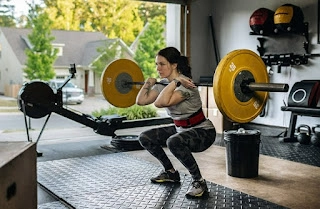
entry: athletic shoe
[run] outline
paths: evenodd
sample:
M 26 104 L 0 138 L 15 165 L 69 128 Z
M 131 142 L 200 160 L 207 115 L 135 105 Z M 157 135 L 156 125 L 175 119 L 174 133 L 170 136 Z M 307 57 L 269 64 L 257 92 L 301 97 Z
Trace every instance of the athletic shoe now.
M 150 179 L 152 181 L 150 182 L 156 183 L 173 182 L 173 183 L 180 182 L 180 176 L 178 171 L 176 171 L 173 173 L 169 171 L 162 171 L 158 176 Z
M 202 197 L 208 190 L 207 185 L 205 180 L 200 180 L 202 181 L 194 181 L 192 182 L 192 186 L 188 191 L 186 194 L 187 197 L 191 198 L 198 197 Z

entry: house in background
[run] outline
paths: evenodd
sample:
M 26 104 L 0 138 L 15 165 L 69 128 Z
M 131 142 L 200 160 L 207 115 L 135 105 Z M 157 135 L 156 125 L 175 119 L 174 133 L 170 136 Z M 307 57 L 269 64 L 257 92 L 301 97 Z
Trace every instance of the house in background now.
M 110 46 L 117 44 L 116 48 L 120 51 L 124 52 L 124 58 L 133 59 L 133 51 L 120 39 L 108 39 L 103 33 L 99 32 L 68 31 L 60 30 L 52 30 L 52 34 L 50 34 L 56 38 L 52 42 L 53 47 L 59 49 L 58 57 L 57 58 L 53 65 L 56 75 L 56 79 L 66 79 L 69 73 L 70 64 L 75 64 L 77 69 L 76 78 L 72 79 L 72 82 L 80 88 L 82 88 L 87 95 L 92 95 L 97 93 L 101 93 L 100 86 L 100 75 L 94 72 L 92 63 L 102 55 L 96 49 L 103 47 Z M 22 84 L 29 81 L 25 79 L 23 70 L 26 66 L 27 57 L 25 53 L 26 48 L 30 48 L 30 43 L 28 39 L 28 34 L 32 33 L 32 29 L 24 29 L 16 28 L 0 27 L 0 94 L 12 97 L 16 97 Z M 118 59 L 121 57 L 114 57 L 114 59 Z

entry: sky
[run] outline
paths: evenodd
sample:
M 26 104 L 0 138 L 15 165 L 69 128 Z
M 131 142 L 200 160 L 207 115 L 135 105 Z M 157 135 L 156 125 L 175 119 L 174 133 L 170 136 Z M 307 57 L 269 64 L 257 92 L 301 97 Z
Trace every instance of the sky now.
M 15 16 L 20 16 L 21 14 L 25 14 L 25 16 L 28 12 L 28 8 L 29 8 L 27 3 L 32 3 L 34 1 L 35 3 L 39 3 L 42 1 L 40 0 L 11 0 L 11 3 L 13 3 L 15 7 Z

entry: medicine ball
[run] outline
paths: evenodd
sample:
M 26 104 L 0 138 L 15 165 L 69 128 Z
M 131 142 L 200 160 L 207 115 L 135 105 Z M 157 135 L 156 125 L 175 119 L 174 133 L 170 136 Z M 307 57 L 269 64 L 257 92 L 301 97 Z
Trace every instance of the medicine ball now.
M 292 4 L 284 4 L 277 9 L 274 14 L 274 18 L 275 32 L 284 31 L 288 32 L 293 31 L 297 31 L 302 30 L 304 23 L 304 15 L 300 7 L 296 6 Z
M 256 10 L 255 10 L 251 16 L 250 15 L 249 23 L 250 27 L 254 33 L 259 34 L 264 34 L 272 32 L 274 30 L 274 26 L 273 21 L 274 23 L 273 17 L 274 19 L 274 13 L 272 10 L 265 8 L 260 8 Z

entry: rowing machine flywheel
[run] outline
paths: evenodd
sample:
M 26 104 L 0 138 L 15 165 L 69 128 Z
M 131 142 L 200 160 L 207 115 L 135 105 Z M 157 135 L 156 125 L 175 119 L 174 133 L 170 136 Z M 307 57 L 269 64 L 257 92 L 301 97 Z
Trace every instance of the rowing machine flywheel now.
M 26 115 L 32 118 L 41 118 L 47 115 L 52 111 L 48 109 L 51 105 L 55 103 L 55 95 L 51 87 L 47 84 L 41 81 L 30 81 L 32 82 L 25 83 L 20 90 L 18 94 L 18 106 L 20 110 L 20 111 L 24 112 L 25 110 Z

